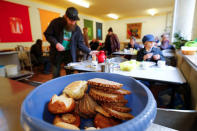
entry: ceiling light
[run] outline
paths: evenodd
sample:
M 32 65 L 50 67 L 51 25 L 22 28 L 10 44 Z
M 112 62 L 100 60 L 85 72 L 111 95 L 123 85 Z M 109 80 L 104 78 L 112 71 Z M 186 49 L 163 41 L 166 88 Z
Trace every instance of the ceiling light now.
M 120 17 L 118 15 L 114 14 L 109 14 L 106 16 L 113 18 L 114 19 L 118 19 Z
M 75 4 L 82 6 L 86 8 L 89 8 L 90 4 L 87 2 L 83 0 L 67 0 Z
M 155 9 L 150 9 L 146 12 L 149 12 L 147 13 L 153 16 L 157 13 L 159 12 Z

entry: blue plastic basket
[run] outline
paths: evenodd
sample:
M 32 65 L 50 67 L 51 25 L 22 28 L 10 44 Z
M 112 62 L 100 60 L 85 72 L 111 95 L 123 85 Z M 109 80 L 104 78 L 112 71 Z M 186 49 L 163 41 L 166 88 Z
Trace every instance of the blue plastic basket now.
M 135 118 L 124 122 L 121 124 L 112 127 L 101 129 L 101 131 L 138 131 L 142 131 L 146 129 L 153 121 L 156 115 L 156 102 L 152 94 L 148 88 L 139 82 L 134 79 L 130 77 L 115 74 L 107 73 L 82 73 L 78 74 L 75 74 L 57 78 L 47 82 L 41 85 L 35 89 L 27 96 L 22 105 L 21 110 L 21 123 L 25 130 L 28 128 L 32 131 L 69 131 L 69 130 L 57 127 L 51 124 L 53 120 L 54 116 L 48 112 L 47 105 L 51 98 L 55 94 L 61 94 L 65 86 L 69 84 L 74 81 L 81 80 L 88 80 L 94 78 L 102 78 L 118 82 L 124 84 L 123 89 L 131 90 L 132 94 L 130 95 L 126 95 L 125 98 L 129 101 L 127 104 L 128 107 L 132 108 L 131 114 L 135 115 Z M 84 121 L 80 122 L 84 124 Z

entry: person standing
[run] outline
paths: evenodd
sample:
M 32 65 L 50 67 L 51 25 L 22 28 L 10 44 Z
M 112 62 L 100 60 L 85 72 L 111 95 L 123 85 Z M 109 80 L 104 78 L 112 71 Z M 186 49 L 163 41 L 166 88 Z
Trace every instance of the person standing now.
M 105 48 L 107 52 L 107 54 L 109 57 L 112 53 L 120 50 L 120 43 L 118 38 L 116 34 L 114 32 L 113 34 L 113 29 L 111 27 L 108 29 L 108 33 L 105 40 Z
M 53 70 L 53 78 L 59 77 L 60 75 L 60 71 L 61 65 L 64 61 L 64 64 L 67 64 L 71 62 L 76 62 L 77 58 L 77 50 L 78 48 L 84 52 L 85 53 L 93 55 L 92 54 L 96 53 L 92 51 L 84 44 L 84 41 L 82 33 L 80 27 L 75 23 L 79 20 L 78 13 L 77 9 L 73 7 L 68 7 L 63 17 L 56 18 L 53 20 L 51 22 L 44 33 L 45 36 L 47 41 L 50 43 L 50 58 L 52 62 Z M 67 74 L 70 72 L 66 72 Z
M 88 34 L 88 29 L 89 28 L 85 27 L 83 29 L 83 36 L 85 44 L 89 49 L 90 47 L 90 46 L 88 42 L 89 39 Z
M 83 36 L 85 45 L 90 49 L 90 46 L 88 40 L 89 40 L 88 33 L 88 29 L 89 28 L 85 27 L 83 29 Z M 86 60 L 87 60 L 87 59 L 89 55 L 85 53 L 83 53 L 83 59 Z

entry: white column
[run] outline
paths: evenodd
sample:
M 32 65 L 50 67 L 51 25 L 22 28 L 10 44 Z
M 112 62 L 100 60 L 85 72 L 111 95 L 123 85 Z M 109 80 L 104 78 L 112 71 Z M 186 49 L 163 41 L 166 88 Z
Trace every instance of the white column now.
M 197 1 L 196 4 L 194 17 L 194 20 L 192 32 L 192 38 L 193 40 L 197 38 Z
M 174 35 L 174 33 L 180 32 L 183 37 L 188 40 L 190 40 L 192 37 L 192 29 L 194 17 L 195 7 L 196 0 L 175 0 L 174 9 L 173 23 L 172 34 L 172 38 Z M 174 41 L 173 38 L 172 41 Z

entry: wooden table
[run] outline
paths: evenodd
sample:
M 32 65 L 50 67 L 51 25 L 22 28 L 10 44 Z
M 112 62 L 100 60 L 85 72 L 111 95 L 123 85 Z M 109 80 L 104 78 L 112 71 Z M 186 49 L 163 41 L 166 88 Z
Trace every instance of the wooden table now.
M 23 130 L 20 123 L 20 113 L 21 105 L 23 101 L 29 92 L 30 93 L 34 88 L 34 87 L 17 81 L 8 79 L 3 77 L 0 77 L 0 116 L 0 130 L 3 131 L 23 131 Z

